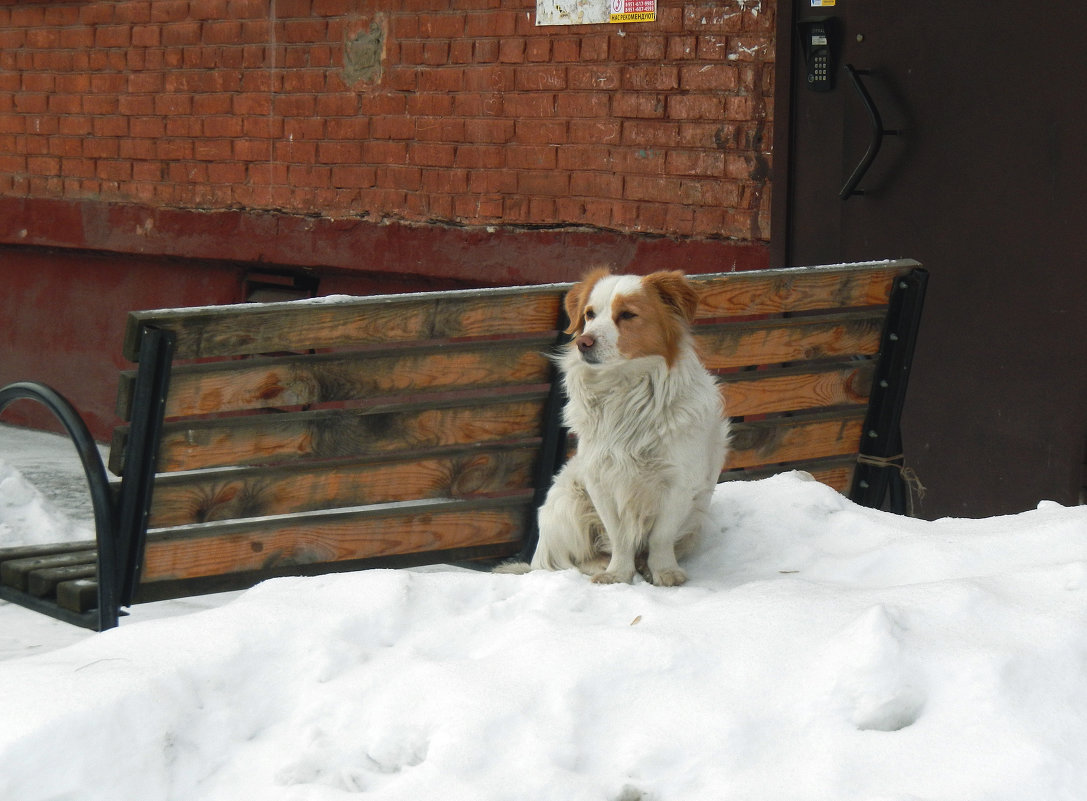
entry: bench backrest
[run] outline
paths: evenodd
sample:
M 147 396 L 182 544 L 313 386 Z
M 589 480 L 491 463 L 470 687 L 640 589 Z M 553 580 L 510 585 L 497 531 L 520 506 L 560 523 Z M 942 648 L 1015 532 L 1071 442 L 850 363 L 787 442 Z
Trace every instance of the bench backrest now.
M 562 449 L 557 417 L 561 404 L 548 354 L 561 339 L 563 285 L 370 297 L 336 297 L 285 303 L 135 312 L 128 321 L 124 355 L 136 361 L 147 330 L 165 331 L 174 341 L 147 533 L 134 601 L 249 585 L 267 576 L 371 566 L 513 556 L 534 537 L 535 504 L 542 498 Z M 844 492 L 852 482 L 893 284 L 917 263 L 899 262 L 692 276 L 701 296 L 695 335 L 707 367 L 719 374 L 729 414 L 735 419 L 733 449 L 722 478 L 746 478 L 799 467 Z M 123 374 L 117 410 L 125 420 L 133 412 L 137 371 Z M 109 468 L 123 476 L 127 425 L 116 431 Z

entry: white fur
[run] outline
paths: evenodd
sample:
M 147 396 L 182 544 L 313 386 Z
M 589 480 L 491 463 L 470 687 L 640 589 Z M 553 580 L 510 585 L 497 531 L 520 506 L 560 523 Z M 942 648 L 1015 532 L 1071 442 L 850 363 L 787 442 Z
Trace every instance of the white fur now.
M 620 325 L 611 304 L 616 297 L 639 291 L 641 279 L 634 276 L 610 276 L 597 282 L 588 298 L 596 318 L 586 322 L 582 333 L 595 340 L 590 353 L 581 353 L 575 339 L 558 358 L 568 399 L 564 422 L 577 437 L 577 452 L 557 475 L 539 514 L 539 542 L 530 566 L 534 569 L 579 568 L 601 583 L 632 582 L 636 558 L 647 554 L 648 577 L 655 585 L 681 585 L 687 578 L 677 562 L 699 531 L 727 452 L 728 426 L 718 388 L 697 357 L 684 321 L 673 320 L 682 330 L 678 354 L 670 367 L 662 354 L 628 358 L 620 351 Z

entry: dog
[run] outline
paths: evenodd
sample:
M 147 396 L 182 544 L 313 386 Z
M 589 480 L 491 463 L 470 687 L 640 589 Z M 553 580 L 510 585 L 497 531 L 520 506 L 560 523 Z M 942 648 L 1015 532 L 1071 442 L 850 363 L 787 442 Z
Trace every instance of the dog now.
M 538 513 L 539 540 L 529 567 L 553 570 L 577 568 L 600 584 L 631 582 L 638 569 L 655 585 L 678 586 L 688 578 L 676 559 L 689 551 L 701 527 L 727 453 L 729 431 L 720 391 L 696 353 L 689 329 L 699 297 L 681 271 L 659 272 L 647 276 L 615 275 L 603 268 L 592 272 L 571 289 L 564 300 L 571 340 L 556 357 L 567 399 L 563 421 L 577 439 L 577 450 L 555 478 Z

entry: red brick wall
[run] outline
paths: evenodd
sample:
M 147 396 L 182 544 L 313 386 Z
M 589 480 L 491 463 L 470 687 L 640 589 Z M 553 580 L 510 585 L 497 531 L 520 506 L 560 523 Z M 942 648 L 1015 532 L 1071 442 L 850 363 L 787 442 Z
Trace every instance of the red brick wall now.
M 277 211 L 296 216 L 487 227 L 583 227 L 688 241 L 721 239 L 762 253 L 769 236 L 769 162 L 771 147 L 775 0 L 659 0 L 657 22 L 619 25 L 536 27 L 533 2 L 506 0 L 136 0 L 71 2 L 0 1 L 0 198 L 65 200 L 82 204 L 121 203 L 159 209 Z M 367 73 L 358 60 L 368 37 L 381 39 L 380 75 Z M 46 242 L 23 229 L 0 231 L 0 243 Z

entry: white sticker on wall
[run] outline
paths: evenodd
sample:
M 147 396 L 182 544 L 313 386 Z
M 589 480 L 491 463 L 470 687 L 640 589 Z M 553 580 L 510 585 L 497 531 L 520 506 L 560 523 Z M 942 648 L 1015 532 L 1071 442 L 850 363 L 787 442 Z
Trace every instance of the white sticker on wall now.
M 537 0 L 536 25 L 571 25 L 609 23 L 645 22 L 655 20 L 657 0 Z

